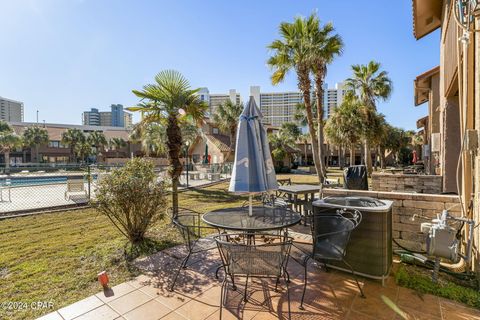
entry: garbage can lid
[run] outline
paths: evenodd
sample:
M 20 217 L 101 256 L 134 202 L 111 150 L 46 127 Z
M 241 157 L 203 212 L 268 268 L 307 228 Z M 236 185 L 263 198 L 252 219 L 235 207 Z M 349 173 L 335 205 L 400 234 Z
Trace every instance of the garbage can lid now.
M 386 200 L 381 200 L 369 197 L 361 197 L 351 196 L 341 197 L 338 196 L 334 197 L 327 197 L 313 202 L 314 206 L 322 207 L 326 206 L 333 207 L 347 207 L 354 208 L 360 210 L 367 208 L 367 210 L 380 211 L 389 210 L 393 203 L 392 201 Z

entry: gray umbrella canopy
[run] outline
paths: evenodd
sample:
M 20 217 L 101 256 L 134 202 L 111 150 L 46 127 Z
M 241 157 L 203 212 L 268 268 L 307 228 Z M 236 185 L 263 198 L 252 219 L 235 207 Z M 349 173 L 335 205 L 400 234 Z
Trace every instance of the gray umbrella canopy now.
M 229 191 L 239 193 L 260 193 L 265 191 L 278 189 L 277 181 L 265 128 L 261 122 L 262 115 L 255 102 L 252 96 L 241 114 L 237 132 L 235 160 L 229 188 Z

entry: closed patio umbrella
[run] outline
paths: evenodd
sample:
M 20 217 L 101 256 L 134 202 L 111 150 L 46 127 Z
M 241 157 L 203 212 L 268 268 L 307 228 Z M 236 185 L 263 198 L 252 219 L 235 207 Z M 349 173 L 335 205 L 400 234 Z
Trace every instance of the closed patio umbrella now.
M 278 186 L 273 163 L 265 129 L 261 121 L 262 115 L 255 102 L 252 96 L 244 109 L 240 117 L 237 132 L 235 158 L 229 191 L 237 193 L 249 193 L 249 215 L 252 216 L 252 194 L 278 189 Z

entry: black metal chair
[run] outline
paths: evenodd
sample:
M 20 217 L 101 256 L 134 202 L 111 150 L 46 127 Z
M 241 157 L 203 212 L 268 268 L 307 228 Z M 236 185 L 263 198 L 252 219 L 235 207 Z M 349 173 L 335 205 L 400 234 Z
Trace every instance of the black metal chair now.
M 256 233 L 245 236 L 245 234 L 222 234 L 215 237 L 222 261 L 225 272 L 225 277 L 222 284 L 220 302 L 220 320 L 222 317 L 222 310 L 225 303 L 225 299 L 228 288 L 228 279 L 231 279 L 232 287 L 236 291 L 235 277 L 246 277 L 243 299 L 247 302 L 247 290 L 249 278 L 272 278 L 276 279 L 275 291 L 277 290 L 280 279 L 283 278 L 286 284 L 288 305 L 288 315 L 290 320 L 290 307 L 289 276 L 287 271 L 287 267 L 292 241 L 291 237 L 276 235 Z
M 172 220 L 173 225 L 177 228 L 181 235 L 188 251 L 175 274 L 173 281 L 169 289 L 173 291 L 175 285 L 178 277 L 181 270 L 186 268 L 190 257 L 194 254 L 216 249 L 217 247 L 214 237 L 214 235 L 219 233 L 217 228 L 206 226 L 201 223 L 201 213 L 188 209 L 182 208 L 178 208 L 178 213 L 173 216 L 173 209 L 169 207 L 169 210 Z M 213 231 L 217 231 L 212 235 L 207 235 Z
M 351 233 L 361 222 L 362 216 L 360 210 L 344 209 L 326 209 L 320 212 L 315 212 L 311 217 L 312 221 L 311 226 L 312 240 L 312 244 L 298 243 L 294 242 L 293 246 L 302 254 L 298 255 L 292 255 L 292 259 L 301 264 L 304 268 L 304 286 L 301 300 L 300 309 L 303 309 L 303 304 L 307 286 L 307 271 L 308 261 L 311 259 L 324 263 L 325 267 L 328 261 L 341 261 L 350 269 L 362 296 L 365 296 L 352 267 L 345 259 L 346 249 L 349 242 Z

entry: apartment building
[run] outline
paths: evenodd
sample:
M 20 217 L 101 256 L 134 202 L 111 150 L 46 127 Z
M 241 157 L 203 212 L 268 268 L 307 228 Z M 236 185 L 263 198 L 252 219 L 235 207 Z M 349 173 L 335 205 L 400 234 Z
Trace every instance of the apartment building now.
M 328 88 L 328 84 L 325 83 L 324 88 L 324 118 L 329 118 L 334 109 L 340 106 L 346 93 L 345 85 L 344 81 L 340 83 L 336 83 L 334 88 Z
M 200 100 L 206 102 L 209 106 L 209 114 L 212 115 L 215 113 L 215 109 L 220 105 L 229 100 L 234 103 L 239 104 L 241 103 L 241 95 L 234 89 L 230 89 L 229 92 L 224 94 L 220 93 L 210 93 L 208 88 L 204 87 L 199 90 L 198 94 L 200 98 Z
M 101 126 L 107 126 L 129 128 L 132 126 L 132 114 L 127 112 L 123 110 L 123 105 L 119 104 L 112 104 L 110 107 L 112 111 L 100 111 L 96 108 L 91 108 L 90 112 L 89 110 L 82 113 L 82 125 Z
M 250 86 L 250 94 L 254 99 L 257 105 L 260 109 L 263 115 L 263 123 L 276 127 L 280 127 L 283 123 L 290 122 L 295 122 L 294 116 L 296 111 L 297 105 L 303 101 L 301 93 L 293 91 L 291 92 L 275 92 L 264 93 L 260 91 L 260 86 Z
M 0 120 L 11 122 L 24 122 L 24 106 L 23 102 L 13 100 L 2 97 L 0 97 Z

